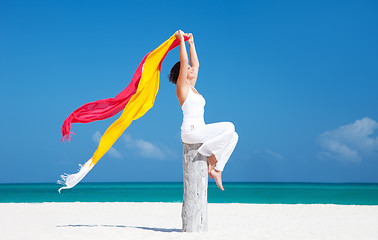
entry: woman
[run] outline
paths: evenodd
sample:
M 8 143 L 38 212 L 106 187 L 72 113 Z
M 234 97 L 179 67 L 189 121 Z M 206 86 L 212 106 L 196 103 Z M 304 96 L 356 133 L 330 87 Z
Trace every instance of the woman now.
M 223 191 L 221 175 L 225 165 L 234 149 L 238 140 L 238 135 L 235 131 L 234 125 L 230 122 L 224 122 L 209 124 L 205 124 L 204 119 L 204 112 L 205 100 L 194 87 L 196 83 L 198 74 L 199 63 L 192 34 L 185 34 L 180 30 L 176 32 L 176 36 L 180 41 L 180 61 L 174 65 L 168 79 L 176 85 L 176 93 L 181 107 L 183 111 L 183 122 L 181 128 L 181 137 L 183 142 L 188 144 L 203 143 L 198 150 L 199 153 L 208 157 L 208 172 L 210 177 L 214 179 L 218 187 Z M 190 66 L 184 39 L 184 35 L 189 36 Z

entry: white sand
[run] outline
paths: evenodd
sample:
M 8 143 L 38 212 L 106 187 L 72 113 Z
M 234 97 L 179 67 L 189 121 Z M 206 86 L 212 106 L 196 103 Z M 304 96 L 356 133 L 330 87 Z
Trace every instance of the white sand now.
M 181 233 L 181 203 L 80 203 L 0 203 L 0 240 L 17 239 L 37 239 L 42 240 L 77 239 L 84 240 L 107 239 L 111 240 L 126 239 L 136 240 L 141 239 L 209 239 L 285 239 L 289 240 L 300 239 L 333 239 L 341 240 L 350 239 L 357 240 L 378 239 L 378 206 L 307 205 L 261 204 L 209 204 L 209 231 L 204 233 Z

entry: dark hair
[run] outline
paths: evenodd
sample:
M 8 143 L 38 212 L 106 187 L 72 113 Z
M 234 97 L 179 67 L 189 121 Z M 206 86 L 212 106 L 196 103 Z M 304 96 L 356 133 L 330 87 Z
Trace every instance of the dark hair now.
M 168 77 L 169 77 L 169 81 L 173 83 L 174 84 L 178 83 L 177 82 L 178 76 L 179 76 L 180 68 L 180 61 L 178 61 L 172 68 Z

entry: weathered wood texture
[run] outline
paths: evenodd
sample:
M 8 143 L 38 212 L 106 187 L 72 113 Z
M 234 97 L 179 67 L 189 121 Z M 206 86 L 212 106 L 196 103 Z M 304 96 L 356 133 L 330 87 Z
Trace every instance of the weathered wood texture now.
M 189 144 L 183 143 L 183 161 L 184 183 L 184 190 L 182 210 L 182 232 L 202 232 L 208 230 L 208 219 L 207 200 L 208 178 L 208 174 L 207 157 L 200 154 L 197 150 L 202 144 Z

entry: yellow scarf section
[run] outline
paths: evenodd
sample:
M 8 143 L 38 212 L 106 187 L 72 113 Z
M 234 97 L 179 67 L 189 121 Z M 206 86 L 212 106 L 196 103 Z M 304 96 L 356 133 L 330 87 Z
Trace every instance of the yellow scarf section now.
M 111 147 L 131 123 L 132 121 L 137 119 L 144 115 L 153 105 L 159 88 L 160 66 L 162 60 L 176 37 L 174 34 L 166 41 L 148 55 L 148 56 L 143 67 L 141 78 L 136 93 L 131 98 L 125 107 L 121 115 L 105 132 L 101 138 L 99 145 L 92 157 L 84 165 L 80 165 L 80 169 L 78 173 L 74 174 L 68 174 L 62 175 L 63 181 L 58 181 L 58 183 L 67 185 L 59 189 L 59 193 L 63 189 L 68 189 L 73 187 L 82 180 L 85 176 L 102 157 Z

